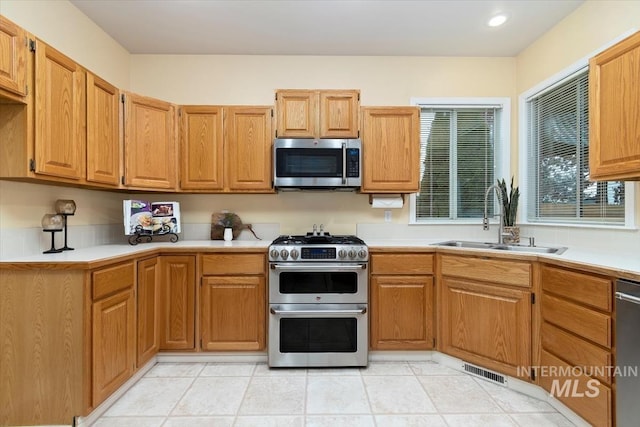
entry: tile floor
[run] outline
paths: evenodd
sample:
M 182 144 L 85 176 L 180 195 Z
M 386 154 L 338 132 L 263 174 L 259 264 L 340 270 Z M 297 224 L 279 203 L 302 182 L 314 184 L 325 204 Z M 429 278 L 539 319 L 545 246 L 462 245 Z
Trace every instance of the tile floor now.
M 435 427 L 512 426 L 518 427 L 573 426 L 568 420 L 547 403 L 430 361 L 426 362 L 371 362 L 367 368 L 313 369 L 269 369 L 265 363 L 158 363 L 95 423 L 94 427 L 214 427 L 223 426 L 308 427 L 371 426 L 398 427 L 431 426 Z

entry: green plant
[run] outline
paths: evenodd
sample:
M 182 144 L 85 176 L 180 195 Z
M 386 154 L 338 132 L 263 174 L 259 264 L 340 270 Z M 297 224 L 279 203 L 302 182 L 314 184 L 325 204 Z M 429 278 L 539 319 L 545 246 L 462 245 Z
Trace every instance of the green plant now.
M 225 212 L 220 220 L 221 225 L 225 227 L 226 228 L 232 228 L 234 224 L 234 222 L 235 214 L 231 212 Z
M 501 180 L 497 180 L 497 185 L 499 186 L 501 195 L 500 199 L 504 209 L 503 226 L 514 226 L 516 222 L 519 197 L 519 189 L 516 185 L 514 188 L 514 178 L 512 175 L 509 194 L 507 191 L 507 187 L 504 178 Z

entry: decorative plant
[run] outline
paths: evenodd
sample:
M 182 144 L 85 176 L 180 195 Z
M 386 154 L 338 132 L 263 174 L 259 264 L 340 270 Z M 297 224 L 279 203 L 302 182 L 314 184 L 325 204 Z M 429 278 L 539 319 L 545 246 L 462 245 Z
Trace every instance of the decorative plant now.
M 221 225 L 225 227 L 226 228 L 232 228 L 234 225 L 235 218 L 235 214 L 231 212 L 224 212 L 220 220 Z
M 501 194 L 500 198 L 504 209 L 503 226 L 514 226 L 516 222 L 519 197 L 519 188 L 514 186 L 514 178 L 512 175 L 509 194 L 507 191 L 507 187 L 504 178 L 497 181 Z

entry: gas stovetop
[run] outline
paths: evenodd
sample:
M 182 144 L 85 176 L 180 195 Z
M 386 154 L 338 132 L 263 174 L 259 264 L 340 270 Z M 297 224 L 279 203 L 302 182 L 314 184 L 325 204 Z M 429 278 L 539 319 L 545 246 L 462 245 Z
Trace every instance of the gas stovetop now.
M 355 261 L 359 262 L 368 261 L 368 253 L 366 245 L 360 238 L 352 235 L 332 235 L 321 231 L 320 233 L 315 232 L 304 235 L 284 235 L 280 236 L 273 241 L 270 247 L 269 254 L 269 261 L 302 262 L 308 261 L 341 262 L 351 262 Z

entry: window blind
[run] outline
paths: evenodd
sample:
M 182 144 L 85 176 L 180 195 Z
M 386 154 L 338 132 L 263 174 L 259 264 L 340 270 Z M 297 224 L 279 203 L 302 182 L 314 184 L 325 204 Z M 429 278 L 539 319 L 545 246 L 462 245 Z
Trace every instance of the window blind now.
M 589 147 L 588 72 L 585 70 L 562 83 L 527 100 L 528 180 L 528 208 L 527 216 L 529 221 L 548 222 L 583 222 L 609 224 L 624 223 L 624 182 L 591 182 L 589 175 Z
M 498 139 L 496 122 L 499 108 L 491 106 L 481 106 L 477 108 L 468 107 L 460 108 L 421 108 L 421 124 L 420 189 L 416 199 L 416 219 L 449 219 L 482 218 L 484 211 L 484 196 L 486 189 L 495 182 L 496 146 Z M 491 216 L 493 213 L 494 203 L 492 198 L 489 205 Z

